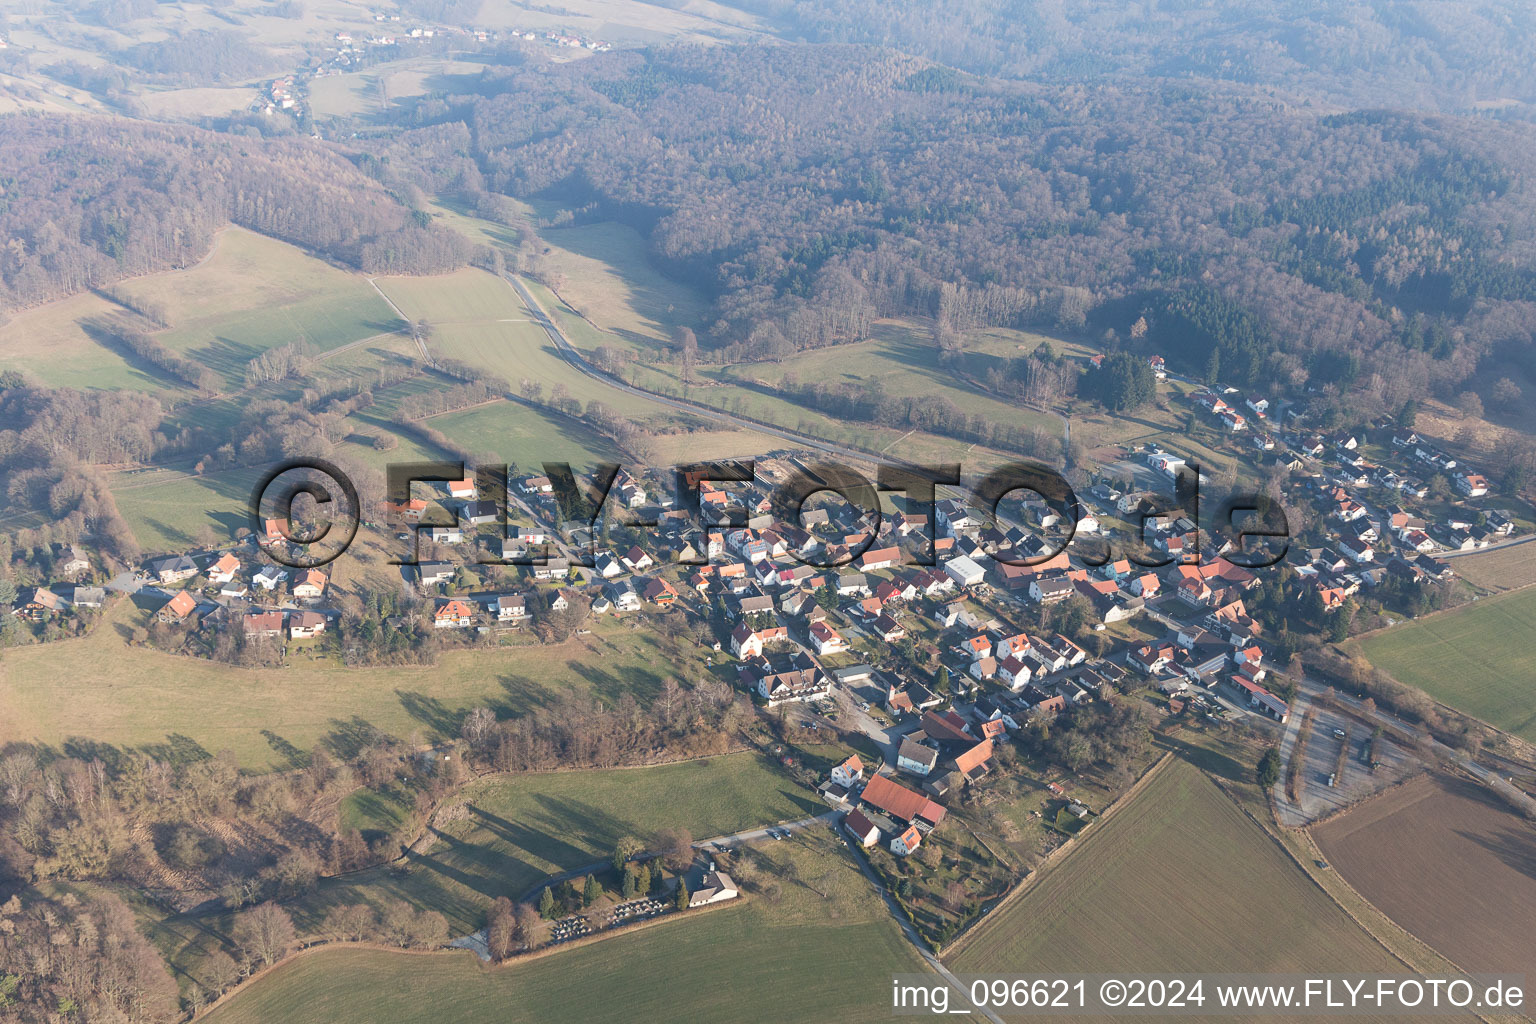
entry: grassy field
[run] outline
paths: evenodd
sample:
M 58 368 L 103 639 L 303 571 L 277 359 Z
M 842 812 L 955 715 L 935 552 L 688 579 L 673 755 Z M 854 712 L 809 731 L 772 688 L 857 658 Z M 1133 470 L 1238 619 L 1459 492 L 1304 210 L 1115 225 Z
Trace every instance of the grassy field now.
M 559 415 L 511 401 L 499 401 L 431 418 L 425 422 L 473 452 L 493 456 L 497 459 L 521 467 L 534 467 L 544 461 L 564 461 L 583 469 L 599 461 L 625 461 L 612 442 L 583 424 Z
M 1094 970 L 1147 972 L 1352 970 L 1387 973 L 1396 961 L 1344 916 L 1258 826 L 1195 767 L 1175 758 L 1126 806 L 1084 837 L 1080 846 L 1047 871 L 1032 888 L 993 919 L 946 964 L 958 973 L 1016 972 L 1065 973 L 1091 965 Z
M 1536 917 L 1536 831 L 1483 788 L 1469 781 L 1441 776 L 1423 776 L 1359 806 L 1313 831 L 1318 844 L 1341 875 L 1398 923 L 1468 971 L 1536 974 L 1536 949 L 1527 941 L 1530 921 Z
M 788 842 L 766 844 L 751 854 L 764 874 L 781 873 L 792 860 L 827 896 L 786 880 L 778 899 L 762 896 L 522 963 L 488 968 L 466 953 L 408 955 L 337 947 L 297 959 L 251 985 L 209 1015 L 211 1024 L 282 1021 L 286 1024 L 359 1024 L 382 1020 L 411 1024 L 495 1019 L 506 1024 L 599 1024 L 638 1021 L 729 1021 L 733 1024 L 775 1024 L 782 1021 L 835 1020 L 851 1024 L 889 1020 L 889 975 L 925 970 L 858 871 L 844 845 L 819 829 Z
M 319 892 L 290 906 L 300 927 L 318 928 L 327 910 L 334 905 L 397 898 L 446 914 L 458 935 L 479 928 L 488 903 L 502 895 L 515 899 L 549 875 L 606 859 L 619 839 L 630 835 L 644 840 L 662 827 L 683 827 L 699 839 L 818 813 L 826 807 L 758 754 L 744 753 L 651 768 L 523 775 L 479 781 L 462 792 L 469 817 L 444 827 L 436 844 L 424 854 L 412 856 L 408 872 L 384 868 L 322 882 Z M 369 810 L 388 814 L 388 808 Z
M 400 327 L 398 319 L 363 277 L 333 266 L 284 243 L 231 226 L 222 233 L 212 256 L 204 263 L 184 271 L 139 278 L 119 286 L 126 295 L 162 306 L 172 327 L 156 336 L 162 343 L 219 372 L 233 385 L 243 383 L 245 363 L 264 350 L 304 338 L 313 351 L 322 352 Z
M 20 369 L 49 387 L 155 390 L 178 386 L 158 368 L 135 359 L 130 361 L 116 348 L 96 341 L 89 327 L 95 321 L 115 320 L 125 314 L 120 306 L 93 293 L 84 293 L 15 314 L 9 321 L 0 326 L 0 369 Z
M 430 93 L 462 93 L 472 91 L 475 83 L 484 68 L 482 64 L 438 57 L 428 57 L 393 61 L 371 66 L 365 70 L 314 79 L 309 85 L 310 104 L 317 119 L 348 117 L 368 119 L 388 113 L 391 106 Z
M 922 325 L 909 321 L 877 321 L 871 340 L 802 353 L 777 364 L 733 364 L 720 374 L 721 379 L 748 382 L 762 380 L 775 385 L 791 373 L 803 382 L 870 384 L 877 381 L 890 398 L 925 397 L 945 398 L 967 412 L 984 416 L 991 421 L 1039 427 L 1059 436 L 1062 424 L 1056 417 L 982 394 L 964 378 L 970 375 L 980 377 L 1025 344 L 994 340 L 977 344 L 968 351 L 961 370 L 945 366 L 939 362 L 939 350 Z
M 186 390 L 180 381 L 102 341 L 101 323 L 125 319 L 155 333 L 156 340 L 223 374 L 231 387 L 242 385 L 246 363 L 263 350 L 304 338 L 315 352 L 327 351 L 401 326 L 385 302 L 361 276 L 342 270 L 284 243 L 231 226 L 220 233 L 210 258 L 194 267 L 131 279 L 113 287 L 132 303 L 158 307 L 172 327 L 160 331 L 106 298 L 87 293 L 20 313 L 0 329 L 0 367 L 22 368 L 50 386 L 164 391 Z
M 656 415 L 674 419 L 677 414 L 644 398 L 626 394 L 574 371 L 559 355 L 543 329 L 534 322 L 509 283 L 481 270 L 468 269 L 436 277 L 379 279 L 380 288 L 412 319 L 427 319 L 432 325 L 431 349 L 440 356 L 462 360 L 502 376 L 516 389 L 524 379 L 542 384 L 546 399 L 557 385 L 563 385 L 571 396 L 583 402 L 600 401 L 621 413 L 638 419 Z
M 1449 560 L 1457 575 L 1478 587 L 1491 591 L 1509 590 L 1536 583 L 1536 543 L 1527 542 L 1500 549 L 1459 557 Z
M 707 321 L 706 301 L 692 289 L 660 274 L 649 261 L 647 241 L 634 229 L 610 221 L 576 227 L 545 229 L 539 235 L 552 250 L 543 256 L 547 266 L 567 279 L 561 296 L 599 327 L 632 341 L 671 344 L 671 333 L 678 325 L 696 326 Z
M 449 651 L 433 666 L 346 669 L 328 661 L 303 662 L 274 670 L 244 669 L 128 645 L 120 632 L 144 620 L 147 614 L 122 601 L 90 637 L 8 650 L 0 665 L 0 742 L 36 742 L 60 748 L 77 741 L 160 752 L 232 750 L 241 764 L 253 768 L 286 766 L 290 749 L 308 750 L 322 742 L 344 747 L 365 724 L 405 738 L 418 729 L 425 738 L 457 734 L 462 711 L 487 704 L 505 716 L 531 710 L 562 690 L 581 687 L 608 701 L 629 690 L 645 700 L 661 685 L 663 666 L 674 671 L 676 658 L 661 651 L 652 633 L 609 623 L 597 625 L 593 634 L 558 645 Z
M 140 471 L 115 474 L 110 478 L 110 486 L 120 512 L 145 550 L 167 552 L 186 550 L 203 527 L 209 527 L 224 544 L 230 542 L 236 530 L 249 524 L 249 500 L 260 470 L 251 468 L 195 476 L 163 470 Z
M 1359 646 L 1372 664 L 1404 683 L 1422 689 L 1437 699 L 1528 741 L 1536 742 L 1536 707 L 1532 682 L 1536 675 L 1536 591 L 1532 588 L 1485 599 L 1445 613 L 1407 623 L 1363 639 Z

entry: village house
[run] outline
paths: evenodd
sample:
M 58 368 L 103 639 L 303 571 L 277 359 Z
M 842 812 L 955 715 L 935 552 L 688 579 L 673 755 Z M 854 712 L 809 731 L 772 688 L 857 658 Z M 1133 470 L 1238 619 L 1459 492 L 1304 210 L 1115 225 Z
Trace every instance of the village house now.
M 497 596 L 493 602 L 495 614 L 498 622 L 521 622 L 527 620 L 529 616 L 525 594 L 503 594 Z
M 891 841 L 890 847 L 893 853 L 899 856 L 905 856 L 915 852 L 921 843 L 921 834 L 916 825 L 911 825 Z
M 857 783 L 862 781 L 864 776 L 864 766 L 859 756 L 855 754 L 836 766 L 831 770 L 831 781 L 848 789 L 852 789 Z
M 1455 486 L 1458 492 L 1467 497 L 1474 498 L 1483 496 L 1488 493 L 1488 484 L 1486 478 L 1480 474 L 1468 472 L 1462 472 L 1455 477 Z
M 421 562 L 416 566 L 418 581 L 423 588 L 443 584 L 451 581 L 455 573 L 455 567 L 452 563 L 444 562 Z
M 756 691 L 770 707 L 783 703 L 817 700 L 830 695 L 832 680 L 803 652 L 790 657 L 779 659 L 777 665 L 763 657 L 753 659 L 744 664 L 738 674 L 739 680 L 747 687 Z
M 470 500 L 464 505 L 461 514 L 462 519 L 471 525 L 482 525 L 496 523 L 499 518 L 499 510 L 496 502 L 488 500 Z
M 730 876 L 711 867 L 704 875 L 700 886 L 690 894 L 687 905 L 690 909 L 736 898 L 739 894 L 739 889 Z
M 1029 582 L 1029 593 L 1032 599 L 1043 605 L 1049 605 L 1065 601 L 1073 595 L 1076 589 L 1073 581 L 1066 577 L 1050 578 L 1041 578 L 1037 576 Z
M 304 600 L 317 600 L 322 596 L 328 581 L 326 575 L 318 569 L 311 568 L 302 571 L 292 588 L 293 597 Z
M 655 565 L 654 560 L 645 552 L 637 546 L 632 546 L 625 555 L 621 557 L 622 565 L 632 573 L 638 573 Z
M 290 614 L 288 618 L 288 631 L 291 639 L 303 639 L 316 637 L 325 632 L 327 622 L 325 614 L 315 611 L 297 611 Z
M 253 575 L 253 582 L 264 590 L 271 591 L 280 583 L 288 578 L 287 571 L 274 566 L 264 566 Z
M 156 618 L 160 623 L 175 623 L 183 621 L 196 607 L 196 601 L 191 594 L 185 591 L 180 591 L 158 610 Z
M 90 571 L 90 562 L 88 557 L 81 548 L 76 545 L 71 544 L 61 554 L 58 570 L 63 576 L 72 578 Z
M 232 553 L 225 553 L 208 567 L 207 574 L 210 582 L 216 584 L 224 584 L 231 581 L 240 568 L 240 560 Z
M 148 568 L 149 574 L 161 584 L 169 584 L 184 581 L 197 575 L 199 571 L 194 561 L 187 555 L 177 555 L 150 561 Z
M 278 639 L 282 636 L 284 629 L 284 612 L 278 609 L 258 609 L 246 613 L 242 621 L 243 634 L 247 639 L 262 638 Z
M 809 633 L 812 645 L 820 656 L 846 652 L 850 648 L 844 638 L 834 629 L 825 622 L 813 622 L 810 627 Z
M 738 658 L 744 661 L 762 656 L 766 645 L 772 643 L 789 641 L 788 631 L 786 627 L 778 626 L 754 630 L 745 623 L 738 625 L 731 635 L 730 642 L 731 651 Z
M 469 604 L 459 599 L 441 599 L 433 610 L 433 624 L 435 628 L 467 628 L 471 625 L 473 610 Z
M 98 587 L 88 587 L 76 586 L 72 592 L 71 603 L 76 608 L 100 608 L 104 605 L 106 592 L 104 588 Z
M 547 476 L 530 476 L 519 481 L 518 488 L 525 495 L 551 494 L 553 490 L 553 485 Z
M 678 601 L 678 593 L 671 583 L 661 578 L 656 578 L 651 580 L 644 590 L 644 599 L 663 608 L 669 607 Z
M 879 843 L 881 832 L 876 826 L 862 811 L 855 810 L 847 814 L 843 820 L 844 827 L 860 846 L 867 849 Z
M 398 502 L 384 502 L 384 509 L 387 517 L 400 520 L 413 521 L 419 520 L 427 508 L 427 502 L 422 499 L 408 499 Z M 270 534 L 276 524 L 276 520 L 269 520 L 267 526 L 269 542 L 278 539 Z
M 428 528 L 428 537 L 434 543 L 448 545 L 456 545 L 462 543 L 464 539 L 462 531 L 458 526 L 435 525 Z

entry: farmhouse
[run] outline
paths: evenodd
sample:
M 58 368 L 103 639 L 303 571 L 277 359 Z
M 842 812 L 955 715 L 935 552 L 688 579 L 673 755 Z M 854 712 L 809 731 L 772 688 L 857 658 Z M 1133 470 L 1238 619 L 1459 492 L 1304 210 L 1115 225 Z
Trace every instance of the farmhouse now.
M 870 778 L 861 796 L 861 801 L 877 810 L 903 822 L 932 828 L 941 823 L 945 814 L 945 809 L 927 797 L 881 775 L 876 775 Z
M 898 769 L 919 776 L 927 776 L 937 764 L 939 752 L 936 748 L 920 741 L 923 734 L 919 732 L 907 736 L 903 738 L 898 749 L 897 765 Z

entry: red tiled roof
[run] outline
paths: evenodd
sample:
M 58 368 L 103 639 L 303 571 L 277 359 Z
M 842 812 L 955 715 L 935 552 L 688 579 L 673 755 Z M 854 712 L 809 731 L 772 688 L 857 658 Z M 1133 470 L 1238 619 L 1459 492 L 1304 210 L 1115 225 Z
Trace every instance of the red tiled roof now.
M 920 815 L 931 801 L 924 796 L 899 784 L 884 776 L 876 775 L 867 782 L 861 798 L 865 802 L 904 821 L 909 821 Z

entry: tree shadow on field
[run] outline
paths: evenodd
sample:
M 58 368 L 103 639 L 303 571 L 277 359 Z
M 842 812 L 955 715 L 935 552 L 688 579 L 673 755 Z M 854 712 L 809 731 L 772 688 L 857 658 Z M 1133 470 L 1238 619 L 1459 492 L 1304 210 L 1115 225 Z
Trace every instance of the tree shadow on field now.
M 514 674 L 505 674 L 499 679 L 505 697 L 491 702 L 492 710 L 502 719 L 520 717 L 539 709 L 551 707 L 555 703 L 556 693 L 553 689 L 527 677 Z
M 177 767 L 211 759 L 214 755 L 199 743 L 184 734 L 174 733 L 168 734 L 164 743 L 147 744 L 140 748 L 149 755 Z
M 147 517 L 145 522 L 174 545 L 182 547 L 189 546 L 192 542 L 192 537 L 184 531 L 157 519 Z
M 592 686 L 594 691 L 610 706 L 614 704 L 626 693 L 631 693 L 642 703 L 655 697 L 660 692 L 663 680 L 657 673 L 638 667 L 626 670 L 626 678 L 579 661 L 568 662 L 568 667 Z
M 538 819 L 532 823 L 514 822 L 472 804 L 467 807 L 482 827 L 502 840 L 563 869 L 570 869 L 596 859 L 591 851 L 609 851 L 622 836 L 632 831 L 631 825 L 589 804 L 538 793 L 532 798 L 541 811 L 527 817 Z
M 1250 768 L 1228 754 L 1191 743 L 1178 737 L 1154 732 L 1153 741 L 1156 746 L 1175 752 L 1183 759 L 1208 773 L 1233 782 L 1252 782 L 1252 772 Z
M 321 739 L 321 744 L 339 758 L 349 761 L 356 759 L 363 749 L 383 738 L 385 734 L 366 720 L 355 714 L 350 720 L 332 719 L 328 722 L 330 729 Z
M 508 889 L 506 880 L 541 876 L 544 871 L 510 852 L 481 843 L 467 842 L 443 831 L 430 829 L 437 842 L 447 846 L 447 850 L 437 849 L 424 853 L 405 852 L 405 857 L 413 871 L 424 869 L 491 899 L 504 895 L 516 898 L 519 894 Z M 457 864 L 470 866 L 475 870 L 467 870 Z M 421 909 L 443 909 L 435 906 Z
M 1483 848 L 1498 857 L 1503 863 L 1531 879 L 1536 879 L 1536 833 L 1501 828 L 1497 834 L 1478 833 L 1456 830 L 1456 835 Z
M 441 737 L 450 738 L 459 734 L 465 714 L 462 710 L 451 709 L 439 699 L 414 691 L 397 690 L 395 692 L 403 708 L 410 717 L 433 730 Z
M 308 768 L 311 759 L 309 754 L 269 729 L 262 729 L 260 733 L 276 754 L 292 768 L 297 769 Z

